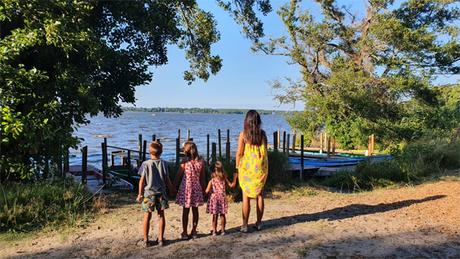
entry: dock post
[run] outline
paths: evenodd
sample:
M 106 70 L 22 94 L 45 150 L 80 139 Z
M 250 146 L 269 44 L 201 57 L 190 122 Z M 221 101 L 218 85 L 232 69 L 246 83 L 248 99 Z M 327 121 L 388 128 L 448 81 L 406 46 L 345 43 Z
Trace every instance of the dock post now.
M 221 131 L 222 130 L 218 129 L 218 146 L 219 156 L 219 160 L 222 160 L 222 153 L 221 138 Z
M 142 148 L 143 144 L 142 139 L 142 134 L 139 134 L 138 137 L 138 159 L 137 163 L 138 169 L 141 165 L 142 161 L 141 162 L 142 158 Z
M 296 150 L 296 133 L 293 134 L 292 143 L 292 150 L 295 154 Z
M 147 142 L 148 141 L 144 140 L 143 145 L 142 162 L 146 160 L 146 155 L 147 151 L 146 150 L 147 146 Z
M 278 151 L 278 135 L 276 131 L 274 132 L 273 133 L 273 145 L 274 151 Z
M 64 152 L 64 171 L 63 175 L 65 178 L 65 173 L 69 172 L 70 163 L 69 158 L 70 160 L 69 151 L 67 147 L 66 150 Z
M 277 135 L 277 141 L 278 139 L 277 144 L 278 144 L 277 149 L 280 149 L 281 147 L 281 136 L 280 131 L 278 128 Z
M 286 146 L 287 154 L 289 157 L 290 145 L 290 134 L 287 134 L 287 137 L 286 142 L 287 140 Z
M 332 142 L 332 154 L 335 155 L 336 153 L 336 141 L 335 137 L 333 137 Z
M 211 135 L 207 134 L 207 157 L 206 155 L 207 160 L 206 160 L 209 165 L 210 153 L 210 136 Z
M 179 143 L 180 141 L 181 135 L 181 131 L 182 130 L 178 129 L 178 134 L 177 138 L 179 139 Z
M 176 138 L 176 159 L 175 163 L 176 161 L 176 166 L 178 166 L 180 162 L 180 138 Z
M 102 144 L 101 142 L 102 150 L 102 164 L 103 182 L 104 186 L 106 184 L 107 172 L 108 167 L 107 154 L 107 146 L 105 142 L 103 142 Z
M 226 158 L 227 162 L 230 162 L 231 158 L 231 154 L 230 137 L 230 131 L 231 130 L 227 129 L 227 133 L 226 150 Z
M 330 157 L 331 147 L 331 137 L 329 136 L 327 136 L 326 139 L 327 155 L 328 159 Z
M 303 176 L 304 168 L 304 136 L 302 133 L 301 138 L 301 144 L 300 142 L 301 148 L 300 146 L 301 150 L 301 166 L 299 175 L 299 179 L 302 180 Z
M 190 129 L 187 129 L 187 141 L 191 140 L 190 139 Z
M 152 136 L 152 141 L 156 141 L 157 139 L 156 140 L 156 135 L 154 133 Z
M 127 163 L 128 173 L 130 173 L 131 169 L 131 150 L 128 150 L 127 153 Z
M 82 159 L 81 178 L 82 184 L 86 184 L 87 180 L 87 146 L 85 146 L 81 149 L 82 155 Z M 104 145 L 104 143 L 101 144 Z
M 216 155 L 217 157 L 216 151 L 217 147 L 216 149 L 216 143 L 214 142 L 212 142 L 212 152 L 211 159 L 214 164 L 217 160 Z
M 286 152 L 286 131 L 283 131 L 283 148 L 282 146 L 283 150 L 284 155 Z
M 320 135 L 320 148 L 319 153 L 322 154 L 323 152 L 323 132 L 321 132 Z

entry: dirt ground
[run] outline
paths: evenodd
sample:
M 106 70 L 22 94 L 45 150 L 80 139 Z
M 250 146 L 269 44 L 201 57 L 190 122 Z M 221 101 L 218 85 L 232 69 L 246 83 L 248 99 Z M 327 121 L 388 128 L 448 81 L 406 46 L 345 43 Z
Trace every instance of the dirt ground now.
M 445 180 L 437 182 L 410 187 L 377 190 L 372 192 L 353 194 L 345 194 L 317 191 L 277 192 L 267 195 L 263 231 L 245 234 L 238 232 L 241 221 L 241 203 L 230 203 L 226 236 L 213 237 L 209 235 L 211 217 L 205 213 L 205 206 L 200 208 L 199 238 L 188 241 L 179 241 L 181 229 L 181 208 L 174 204 L 166 211 L 167 226 L 166 237 L 169 241 L 165 247 L 140 248 L 142 215 L 138 204 L 133 203 L 134 195 L 125 197 L 112 204 L 109 210 L 87 226 L 67 234 L 52 232 L 43 233 L 19 242 L 0 243 L 1 257 L 38 257 L 82 258 L 91 257 L 147 257 L 164 258 L 201 257 L 224 258 L 242 257 L 257 258 L 338 257 L 342 258 L 381 257 L 417 257 L 456 258 L 460 257 L 460 180 Z M 251 222 L 255 220 L 255 209 L 252 203 Z M 156 220 L 151 235 L 156 236 Z

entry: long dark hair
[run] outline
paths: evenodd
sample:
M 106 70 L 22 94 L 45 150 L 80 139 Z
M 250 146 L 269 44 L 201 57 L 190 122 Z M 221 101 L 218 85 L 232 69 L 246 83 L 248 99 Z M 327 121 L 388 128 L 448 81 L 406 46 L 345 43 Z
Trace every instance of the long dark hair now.
M 261 129 L 262 123 L 261 118 L 258 112 L 254 110 L 249 110 L 246 115 L 244 122 L 244 129 L 243 131 L 244 141 L 249 144 L 259 146 L 265 143 L 266 139 L 266 135 L 264 131 Z
M 187 157 L 188 158 L 192 160 L 198 160 L 200 159 L 198 151 L 196 144 L 192 141 L 187 141 L 184 146 L 184 152 Z

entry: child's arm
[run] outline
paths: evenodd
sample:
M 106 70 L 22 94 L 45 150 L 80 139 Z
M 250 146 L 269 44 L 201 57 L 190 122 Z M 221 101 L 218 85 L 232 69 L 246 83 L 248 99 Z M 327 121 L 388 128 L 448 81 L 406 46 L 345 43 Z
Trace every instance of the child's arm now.
M 168 175 L 166 178 L 166 184 L 169 191 L 169 195 L 171 196 L 175 196 L 177 194 L 177 190 L 173 184 L 172 183 Z
M 143 175 L 142 175 L 139 182 L 138 191 L 138 195 L 136 201 L 140 203 L 142 201 L 144 189 L 145 180 L 145 176 Z
M 208 185 L 205 192 L 207 193 L 205 194 L 209 194 L 211 192 L 212 188 L 212 181 L 209 181 Z
M 233 175 L 233 179 L 231 183 L 227 178 L 226 181 L 228 185 L 230 189 L 231 187 L 232 189 L 236 187 L 236 183 L 238 176 L 238 171 L 236 171 Z
M 183 164 L 181 164 L 178 170 L 178 172 L 175 178 L 174 184 L 176 191 L 179 187 L 179 184 L 182 179 L 184 170 L 183 168 Z

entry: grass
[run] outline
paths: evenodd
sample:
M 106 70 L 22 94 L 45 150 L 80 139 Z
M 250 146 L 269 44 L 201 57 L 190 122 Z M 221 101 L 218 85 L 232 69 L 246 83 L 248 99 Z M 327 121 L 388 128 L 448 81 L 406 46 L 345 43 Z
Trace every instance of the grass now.
M 415 184 L 432 180 L 434 178 L 438 178 L 448 170 L 460 168 L 460 142 L 424 141 L 411 143 L 394 154 L 395 159 L 377 163 L 365 162 L 358 165 L 355 171 L 349 172 L 341 172 L 323 180 L 320 184 L 340 190 L 355 191 L 368 191 L 373 189 L 398 185 Z
M 85 190 L 83 186 L 72 181 L 58 180 L 60 181 L 42 181 L 31 183 L 9 183 L 5 185 L 1 185 L 0 210 L 0 232 L 3 236 L 3 239 L 18 238 L 22 237 L 26 233 L 44 229 L 64 229 L 77 227 L 85 225 L 93 218 L 95 212 L 102 210 L 107 206 L 107 201 L 101 197 L 94 198 Z

